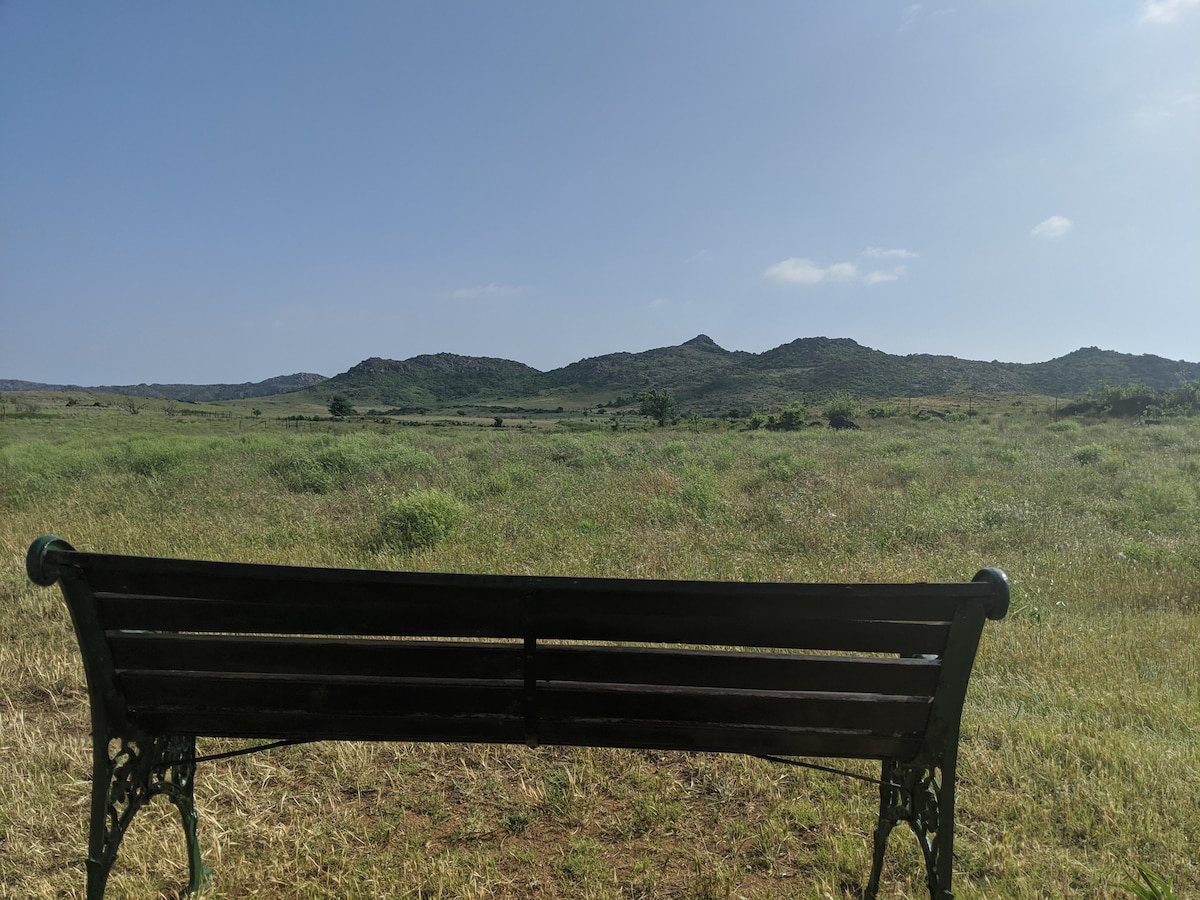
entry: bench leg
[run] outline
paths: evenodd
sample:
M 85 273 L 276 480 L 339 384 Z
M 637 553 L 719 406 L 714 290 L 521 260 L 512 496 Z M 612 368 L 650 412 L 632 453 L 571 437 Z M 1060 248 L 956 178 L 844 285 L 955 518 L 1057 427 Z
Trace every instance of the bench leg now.
M 189 737 L 145 737 L 138 739 L 115 737 L 107 741 L 94 740 L 92 796 L 87 867 L 87 900 L 102 900 L 110 871 L 116 859 L 120 844 L 135 814 L 155 796 L 164 795 L 175 805 L 181 815 L 189 860 L 189 893 L 199 892 L 205 885 L 207 873 L 202 864 L 197 835 L 197 815 L 193 801 L 194 739 Z
M 939 779 L 938 772 L 930 767 L 905 765 L 895 760 L 885 760 L 882 768 L 879 818 L 874 837 L 874 855 L 871 875 L 863 897 L 873 900 L 877 895 L 886 847 L 891 830 L 902 822 L 906 822 L 916 837 L 924 855 L 927 872 L 927 882 L 932 900 L 952 900 L 951 885 L 953 854 L 954 775 L 952 766 L 944 768 Z

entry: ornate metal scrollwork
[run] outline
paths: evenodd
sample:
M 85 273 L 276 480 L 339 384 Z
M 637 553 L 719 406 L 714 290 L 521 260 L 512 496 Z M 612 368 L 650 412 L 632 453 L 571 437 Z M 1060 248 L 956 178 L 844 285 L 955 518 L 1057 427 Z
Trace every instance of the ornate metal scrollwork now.
M 195 738 L 183 736 L 142 737 L 135 739 L 118 736 L 110 739 L 105 747 L 95 747 L 92 816 L 88 864 L 89 874 L 88 897 L 100 898 L 122 840 L 135 814 L 155 796 L 163 795 L 177 808 L 181 817 L 187 843 L 190 877 L 188 890 L 195 893 L 203 887 L 206 875 L 201 862 L 197 833 L 198 816 L 194 806 L 193 783 L 195 768 Z
M 943 849 L 939 836 L 944 813 L 953 814 L 944 806 L 942 784 L 937 769 L 930 766 L 909 766 L 894 760 L 885 760 L 883 764 L 880 791 L 880 813 L 874 837 L 874 859 L 870 879 L 864 896 L 869 899 L 876 897 L 887 841 L 892 829 L 902 822 L 906 822 L 916 837 L 924 856 L 931 899 L 944 900 L 952 896 L 948 890 L 948 872 L 944 872 Z

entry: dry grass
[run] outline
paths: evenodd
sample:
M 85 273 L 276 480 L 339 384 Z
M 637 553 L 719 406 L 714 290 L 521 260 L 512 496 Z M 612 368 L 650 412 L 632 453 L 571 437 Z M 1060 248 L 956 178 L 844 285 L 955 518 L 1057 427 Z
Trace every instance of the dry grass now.
M 0 898 L 82 897 L 90 768 L 87 704 L 74 636 L 57 592 L 35 588 L 23 578 L 24 550 L 37 535 L 55 531 L 84 549 L 323 565 L 555 574 L 799 580 L 959 580 L 985 564 L 1005 567 L 1017 586 L 1010 618 L 987 627 L 966 710 L 961 755 L 955 886 L 958 897 L 1129 896 L 1120 884 L 1139 862 L 1171 878 L 1180 897 L 1200 893 L 1195 850 L 1200 840 L 1200 423 L 1137 430 L 1117 423 L 1060 427 L 1029 405 L 993 408 L 963 423 L 874 421 L 860 433 L 654 432 L 531 433 L 504 429 L 288 430 L 266 421 L 56 414 L 0 424 Z M 196 781 L 203 851 L 216 876 L 209 897 L 630 898 L 850 897 L 866 881 L 876 797 L 869 785 L 735 757 L 600 750 L 439 745 L 317 744 L 202 765 Z M 137 818 L 114 870 L 109 897 L 175 897 L 187 874 L 174 808 L 157 802 Z M 411 553 L 376 549 L 369 539 L 392 497 L 432 487 L 462 499 L 471 513 L 447 542 Z M 893 835 L 882 896 L 921 896 L 923 866 L 908 834 Z M 311 484 L 281 477 L 280 460 L 322 460 Z M 1104 448 L 1098 460 L 1082 465 L 1073 455 L 1090 444 Z

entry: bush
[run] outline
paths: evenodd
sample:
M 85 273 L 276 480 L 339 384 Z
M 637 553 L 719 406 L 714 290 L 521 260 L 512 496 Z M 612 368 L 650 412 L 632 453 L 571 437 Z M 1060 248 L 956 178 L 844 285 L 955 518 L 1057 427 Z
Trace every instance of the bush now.
M 464 504 L 452 495 L 438 489 L 412 491 L 394 500 L 379 518 L 376 543 L 381 547 L 399 550 L 416 550 L 435 546 L 447 538 L 466 516 L 467 510 Z
M 843 392 L 837 392 L 826 402 L 824 411 L 826 418 L 830 420 L 840 416 L 850 420 L 859 413 L 859 404 L 850 394 Z

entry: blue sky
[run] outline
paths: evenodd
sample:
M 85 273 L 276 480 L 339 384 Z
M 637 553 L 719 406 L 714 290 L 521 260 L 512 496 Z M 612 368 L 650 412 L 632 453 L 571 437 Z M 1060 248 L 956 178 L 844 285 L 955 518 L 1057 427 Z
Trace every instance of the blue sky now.
M 648 0 L 421 2 L 45 2 L 0 0 L 0 378 L 83 384 L 244 382 L 306 370 L 332 376 L 373 355 L 397 359 L 440 351 L 515 359 L 545 371 L 590 356 L 677 344 L 703 332 L 727 349 L 760 352 L 804 336 L 848 337 L 882 351 L 1037 363 L 1085 346 L 1200 361 L 1200 0 L 961 0 L 955 3 Z

